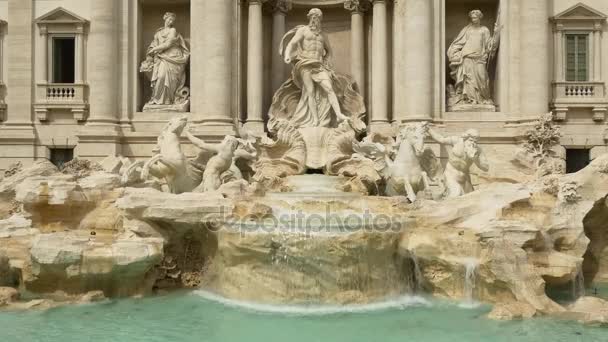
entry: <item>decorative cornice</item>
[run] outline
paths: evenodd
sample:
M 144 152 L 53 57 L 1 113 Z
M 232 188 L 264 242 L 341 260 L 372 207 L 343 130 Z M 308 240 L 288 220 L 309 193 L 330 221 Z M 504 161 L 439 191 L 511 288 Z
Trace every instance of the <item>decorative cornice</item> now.
M 291 10 L 293 6 L 293 5 L 291 0 L 274 0 L 271 4 L 271 8 L 272 12 L 281 12 L 285 14 Z
M 354 12 L 364 12 L 370 9 L 370 1 L 368 0 L 348 0 L 344 2 L 344 8 L 347 10 Z

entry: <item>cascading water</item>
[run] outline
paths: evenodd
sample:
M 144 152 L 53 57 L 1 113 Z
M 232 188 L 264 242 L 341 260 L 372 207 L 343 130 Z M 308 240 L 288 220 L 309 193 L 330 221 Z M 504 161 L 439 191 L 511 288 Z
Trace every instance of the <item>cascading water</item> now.
M 416 293 L 420 292 L 423 288 L 423 276 L 420 267 L 419 262 L 415 254 L 411 252 L 410 257 L 410 259 L 413 265 L 413 278 L 411 284 L 411 288 L 414 293 Z
M 575 277 L 572 282 L 572 298 L 575 300 L 581 297 L 585 296 L 585 285 L 583 272 L 582 267 L 582 263 L 577 264 L 577 273 Z
M 465 268 L 464 287 L 463 289 L 464 301 L 465 306 L 475 306 L 474 293 L 476 283 L 476 270 L 478 266 L 478 260 L 474 258 L 467 258 L 463 260 Z

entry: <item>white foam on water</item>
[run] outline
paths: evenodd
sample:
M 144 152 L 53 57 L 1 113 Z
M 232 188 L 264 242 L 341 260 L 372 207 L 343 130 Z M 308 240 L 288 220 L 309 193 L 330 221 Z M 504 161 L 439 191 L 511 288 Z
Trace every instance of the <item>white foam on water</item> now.
M 226 306 L 260 313 L 279 314 L 303 316 L 314 316 L 329 315 L 349 313 L 366 313 L 378 311 L 383 311 L 391 309 L 404 309 L 410 307 L 431 307 L 432 303 L 428 300 L 419 296 L 403 296 L 388 300 L 370 304 L 350 305 L 282 305 L 264 304 L 235 300 L 226 298 L 205 290 L 197 290 L 192 293 L 208 300 L 214 301 Z

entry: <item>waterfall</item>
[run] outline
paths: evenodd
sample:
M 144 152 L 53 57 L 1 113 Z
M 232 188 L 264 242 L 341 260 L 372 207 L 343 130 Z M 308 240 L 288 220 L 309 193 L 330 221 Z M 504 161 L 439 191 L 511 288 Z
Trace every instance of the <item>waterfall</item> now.
M 424 279 L 420 268 L 418 260 L 415 254 L 414 253 L 410 253 L 410 258 L 413 265 L 414 272 L 413 275 L 414 278 L 411 287 L 414 293 L 416 293 L 420 292 L 423 288 L 423 279 Z
M 582 267 L 582 263 L 578 263 L 580 264 L 577 264 L 577 272 L 575 278 L 573 278 L 572 283 L 572 296 L 573 300 L 575 300 L 581 297 L 585 296 L 585 285 L 583 272 Z
M 474 305 L 474 291 L 476 283 L 476 270 L 478 266 L 478 260 L 473 258 L 464 258 L 465 273 L 463 294 L 465 300 L 465 304 L 470 305 Z

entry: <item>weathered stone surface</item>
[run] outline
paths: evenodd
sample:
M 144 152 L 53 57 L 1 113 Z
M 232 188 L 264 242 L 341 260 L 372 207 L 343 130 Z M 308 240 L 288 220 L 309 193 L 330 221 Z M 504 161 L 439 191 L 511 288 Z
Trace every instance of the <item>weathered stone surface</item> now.
M 27 205 L 47 204 L 50 205 L 64 205 L 69 202 L 73 204 L 78 203 L 89 202 L 81 188 L 75 180 L 73 176 L 67 175 L 55 175 L 57 176 L 31 177 L 21 182 L 16 187 L 16 199 L 21 202 Z
M 7 194 L 14 193 L 16 187 L 25 180 L 29 178 L 39 176 L 43 177 L 50 176 L 59 172 L 55 165 L 44 159 L 34 163 L 33 165 L 12 176 L 4 178 L 0 183 L 0 194 Z
M 164 193 L 153 189 L 145 189 L 127 188 L 124 195 L 116 201 L 117 207 L 125 211 L 133 217 L 154 221 L 158 221 L 191 224 L 199 224 L 211 221 L 215 222 L 220 218 L 226 218 L 232 214 L 233 206 L 233 202 L 214 192 L 206 193 L 186 193 L 177 195 Z
M 70 293 L 80 293 L 90 290 L 101 290 L 108 295 L 117 295 L 138 293 L 144 289 L 143 283 L 146 279 L 146 275 L 163 257 L 163 240 L 154 238 L 110 241 L 110 243 L 99 242 L 93 237 L 89 237 L 75 233 L 55 233 L 53 234 L 41 234 L 35 238 L 31 251 L 33 280 L 26 284 L 29 289 L 36 292 L 49 292 L 60 289 Z
M 0 307 L 2 307 L 7 305 L 18 300 L 19 298 L 19 294 L 17 290 L 11 287 L 0 287 Z
M 39 233 L 39 229 L 32 228 L 32 221 L 19 215 L 14 215 L 9 218 L 5 220 L 0 220 L 0 239 L 21 236 L 33 235 Z
M 408 284 L 398 261 L 393 260 L 399 233 L 371 232 L 338 233 L 334 234 L 320 233 L 309 236 L 277 230 L 273 231 L 241 232 L 235 229 L 225 228 L 218 232 L 218 250 L 208 271 L 203 280 L 203 286 L 230 298 L 267 303 L 364 303 L 407 292 Z
M 578 320 L 583 323 L 593 325 L 608 325 L 608 301 L 595 297 L 581 297 L 574 303 L 568 306 L 568 315 Z

